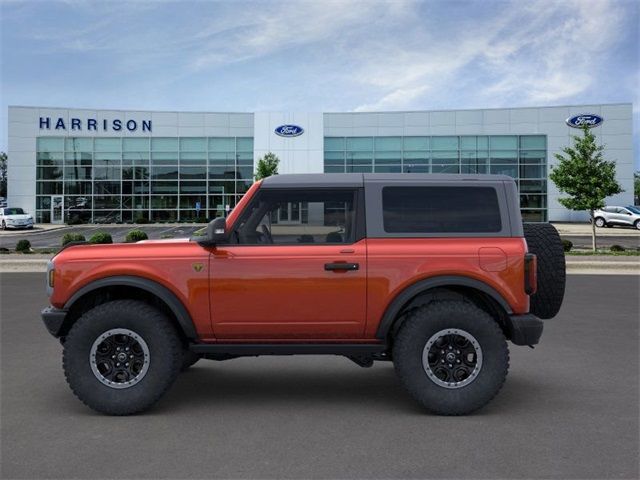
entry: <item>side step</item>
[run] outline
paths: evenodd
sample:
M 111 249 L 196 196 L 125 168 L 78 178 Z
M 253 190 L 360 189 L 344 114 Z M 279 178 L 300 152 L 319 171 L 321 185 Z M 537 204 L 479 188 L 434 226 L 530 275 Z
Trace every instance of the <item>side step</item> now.
M 388 348 L 386 344 L 379 343 L 375 344 L 321 343 L 278 343 L 268 344 L 217 343 L 209 344 L 198 343 L 189 346 L 190 351 L 201 354 L 211 354 L 218 355 L 223 354 L 235 356 L 283 355 L 316 355 L 329 354 L 359 357 L 371 356 L 384 353 Z

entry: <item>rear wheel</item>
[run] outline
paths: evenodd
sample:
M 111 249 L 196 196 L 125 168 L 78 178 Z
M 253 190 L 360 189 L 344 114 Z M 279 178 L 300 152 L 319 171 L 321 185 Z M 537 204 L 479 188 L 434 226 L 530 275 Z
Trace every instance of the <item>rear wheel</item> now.
M 170 321 L 164 313 L 143 302 L 131 300 L 117 300 L 100 305 L 88 311 L 78 319 L 69 332 L 64 343 L 63 366 L 67 380 L 74 394 L 84 403 L 96 411 L 112 415 L 126 415 L 143 411 L 155 404 L 175 380 L 182 362 L 182 348 L 178 335 Z
M 440 301 L 417 308 L 410 312 L 397 333 L 393 348 L 394 366 L 401 381 L 410 394 L 425 408 L 434 413 L 444 415 L 462 415 L 470 413 L 484 406 L 497 394 L 506 379 L 509 363 L 509 352 L 503 332 L 491 316 L 471 303 L 463 301 Z
M 561 307 L 564 295 L 566 279 L 566 270 L 565 257 L 561 238 L 553 225 L 546 223 L 524 223 L 524 233 L 529 251 L 537 256 L 537 292 L 530 297 L 530 312 L 542 319 L 550 319 L 557 315 Z

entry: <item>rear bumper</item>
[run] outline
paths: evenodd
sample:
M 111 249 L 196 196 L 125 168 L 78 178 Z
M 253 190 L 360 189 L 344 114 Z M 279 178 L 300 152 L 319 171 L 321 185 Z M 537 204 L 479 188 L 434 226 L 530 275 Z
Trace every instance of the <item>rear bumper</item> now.
M 66 310 L 57 309 L 53 307 L 46 307 L 41 313 L 42 319 L 46 327 L 50 334 L 57 338 L 59 337 L 67 314 Z
M 521 315 L 510 315 L 510 340 L 516 345 L 533 345 L 538 344 L 543 331 L 543 321 L 534 315 L 532 314 L 525 314 Z

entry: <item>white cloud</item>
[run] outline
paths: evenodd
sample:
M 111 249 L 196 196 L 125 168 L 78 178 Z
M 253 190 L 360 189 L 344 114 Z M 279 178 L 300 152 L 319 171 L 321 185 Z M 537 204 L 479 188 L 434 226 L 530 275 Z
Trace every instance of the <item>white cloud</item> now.
M 199 33 L 197 37 L 202 43 L 191 63 L 196 70 L 263 57 L 285 49 L 289 50 L 322 42 L 326 48 L 331 49 L 332 45 L 342 43 L 353 37 L 353 32 L 369 25 L 382 15 L 389 20 L 404 16 L 412 4 L 405 1 L 380 2 L 357 0 L 333 0 L 318 2 L 271 2 L 261 3 L 247 11 L 234 12 L 234 17 L 219 19 Z
M 454 84 L 462 85 L 469 78 L 478 77 L 480 87 L 476 90 L 487 105 L 514 104 L 541 104 L 566 101 L 582 93 L 589 88 L 593 79 L 594 63 L 617 41 L 624 19 L 624 10 L 615 2 L 603 0 L 592 2 L 574 0 L 565 2 L 501 3 L 500 16 L 483 20 L 475 18 L 459 23 L 455 33 L 439 31 L 437 38 L 415 24 L 399 41 L 389 45 L 380 57 L 363 62 L 358 71 L 358 81 L 379 90 L 378 99 L 357 106 L 356 111 L 404 108 L 427 95 L 437 96 L 451 90 Z M 413 49 L 408 48 L 405 39 L 409 33 L 420 40 Z

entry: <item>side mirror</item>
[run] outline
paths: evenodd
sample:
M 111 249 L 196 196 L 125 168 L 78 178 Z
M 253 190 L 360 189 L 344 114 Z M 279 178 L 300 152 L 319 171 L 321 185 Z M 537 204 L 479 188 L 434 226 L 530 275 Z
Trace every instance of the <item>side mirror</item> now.
M 213 246 L 226 240 L 227 233 L 226 228 L 226 219 L 223 217 L 218 217 L 208 223 L 206 236 L 198 238 L 198 244 L 205 246 Z

